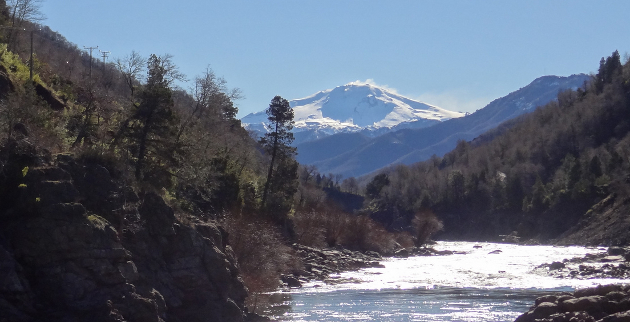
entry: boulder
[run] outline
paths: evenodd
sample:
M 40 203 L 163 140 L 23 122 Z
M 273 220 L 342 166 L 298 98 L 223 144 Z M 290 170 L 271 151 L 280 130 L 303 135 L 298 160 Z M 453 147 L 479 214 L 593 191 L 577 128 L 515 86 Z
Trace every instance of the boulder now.
M 600 322 L 630 322 L 630 311 L 625 311 L 627 312 L 621 312 L 609 315 L 605 317 L 600 320 L 597 321 Z
M 405 249 L 401 249 L 396 251 L 395 250 L 394 257 L 402 258 L 406 258 L 410 256 L 410 254 L 409 250 Z
M 622 256 L 616 255 L 618 256 L 606 256 L 600 259 L 600 262 L 604 263 L 615 262 L 623 261 L 625 260 L 623 256 Z
M 559 270 L 564 268 L 567 266 L 564 263 L 555 261 L 556 262 L 552 262 L 549 266 L 549 269 L 552 270 Z
M 596 312 L 601 310 L 603 301 L 607 301 L 605 297 L 597 295 L 593 296 L 590 296 L 573 299 L 567 300 L 559 304 L 560 310 L 564 312 L 574 312 L 585 311 L 589 313 Z
M 613 246 L 614 247 L 609 247 L 607 251 L 608 255 L 613 256 L 625 255 L 626 254 L 626 250 L 625 249 L 621 247 L 617 247 Z
M 282 282 L 291 288 L 301 288 L 302 286 L 302 284 L 295 276 L 291 275 L 282 275 L 281 278 Z
M 149 227 L 150 232 L 156 235 L 174 235 L 173 225 L 175 222 L 175 217 L 172 208 L 168 206 L 160 196 L 153 192 L 149 192 L 144 195 L 143 200 L 138 210 L 139 213 L 142 219 L 146 220 L 147 224 Z
M 554 295 L 545 295 L 547 296 L 538 297 L 535 301 L 535 306 L 537 306 L 541 304 L 542 303 L 548 302 L 551 303 L 556 303 L 558 296 Z
M 611 292 L 618 291 L 623 291 L 624 289 L 622 285 L 608 284 L 610 285 L 598 285 L 597 287 L 591 288 L 580 289 L 575 291 L 574 295 L 576 298 L 596 295 L 603 296 Z
M 535 319 L 545 318 L 546 317 L 553 314 L 558 313 L 559 310 L 558 305 L 554 304 L 556 303 L 546 302 L 542 302 L 542 303 L 537 306 L 536 306 L 532 312 L 531 317 Z

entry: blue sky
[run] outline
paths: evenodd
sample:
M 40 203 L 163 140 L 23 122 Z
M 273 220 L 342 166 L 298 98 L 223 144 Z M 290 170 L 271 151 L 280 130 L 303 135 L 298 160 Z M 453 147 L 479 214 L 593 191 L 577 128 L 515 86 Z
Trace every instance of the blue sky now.
M 396 89 L 398 93 L 452 110 L 473 111 L 496 99 L 520 88 L 541 76 L 596 72 L 600 58 L 618 49 L 622 56 L 630 51 L 630 1 L 440 1 L 310 0 L 218 1 L 185 0 L 175 1 L 153 0 L 45 0 L 42 9 L 47 18 L 43 23 L 79 46 L 96 46 L 111 53 L 111 58 L 122 57 L 134 50 L 145 56 L 152 54 L 172 54 L 175 62 L 190 79 L 202 73 L 208 66 L 227 80 L 228 86 L 240 88 L 246 98 L 237 102 L 240 116 L 265 109 L 275 95 L 295 99 L 357 80 L 366 81 Z

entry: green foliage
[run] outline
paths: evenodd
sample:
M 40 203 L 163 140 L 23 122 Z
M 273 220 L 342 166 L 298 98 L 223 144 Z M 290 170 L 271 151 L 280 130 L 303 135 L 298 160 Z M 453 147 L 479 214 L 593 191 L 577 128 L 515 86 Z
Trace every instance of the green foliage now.
M 280 96 L 276 96 L 272 100 L 266 112 L 268 116 L 268 122 L 267 127 L 271 130 L 260 141 L 260 143 L 267 154 L 270 158 L 261 204 L 265 212 L 275 220 L 281 222 L 285 219 L 292 207 L 292 202 L 293 196 L 297 190 L 298 168 L 298 163 L 294 160 L 295 152 L 295 148 L 291 147 L 293 140 L 292 128 L 294 115 L 288 101 Z
M 169 70 L 164 65 L 164 61 L 153 54 L 148 61 L 148 70 L 147 83 L 139 94 L 140 103 L 136 105 L 129 119 L 123 123 L 122 133 L 125 140 L 125 145 L 132 157 L 135 169 L 134 173 L 137 180 L 145 181 L 156 187 L 170 187 L 172 183 L 170 170 L 178 164 L 177 152 L 182 151 L 175 141 L 178 118 L 173 108 L 172 90 L 169 86 L 170 81 L 168 77 Z
M 95 214 L 91 214 L 87 216 L 87 218 L 93 226 L 97 228 L 102 230 L 106 228 L 109 224 L 109 222 L 105 219 L 102 217 Z
M 30 69 L 22 60 L 19 55 L 15 54 L 7 49 L 7 44 L 2 43 L 4 44 L 0 44 L 0 64 L 7 70 L 12 74 L 15 79 L 20 81 L 25 82 L 29 80 L 30 73 Z

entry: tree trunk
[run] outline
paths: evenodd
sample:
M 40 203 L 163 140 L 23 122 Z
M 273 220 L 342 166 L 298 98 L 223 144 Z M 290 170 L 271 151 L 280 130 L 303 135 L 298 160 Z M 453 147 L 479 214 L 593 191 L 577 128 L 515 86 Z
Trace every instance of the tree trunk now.
M 272 176 L 273 172 L 273 168 L 277 152 L 278 130 L 278 122 L 276 122 L 275 127 L 275 133 L 273 146 L 272 151 L 272 156 L 270 164 L 268 171 L 267 180 L 264 187 L 262 203 L 262 208 L 266 207 L 266 202 L 268 194 L 268 191 Z

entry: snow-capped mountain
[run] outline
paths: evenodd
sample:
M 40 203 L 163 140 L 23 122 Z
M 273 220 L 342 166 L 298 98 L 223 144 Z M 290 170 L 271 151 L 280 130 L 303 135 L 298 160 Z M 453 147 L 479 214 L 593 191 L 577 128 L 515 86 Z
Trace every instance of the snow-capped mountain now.
M 544 105 L 556 99 L 559 92 L 569 89 L 575 90 L 590 80 L 590 76 L 582 74 L 565 77 L 545 76 L 538 78 L 526 86 L 493 101 L 483 108 L 464 117 L 456 118 L 424 128 L 414 128 L 412 123 L 399 125 L 382 135 L 375 137 L 368 137 L 363 133 L 340 133 L 312 141 L 296 144 L 298 152 L 296 159 L 302 164 L 315 165 L 321 173 L 330 173 L 341 174 L 345 176 L 361 176 L 396 163 L 408 164 L 429 159 L 433 155 L 441 156 L 454 148 L 459 140 L 471 141 L 476 138 L 483 139 L 482 134 L 502 124 L 507 121 L 526 113 L 534 111 L 536 107 Z
M 464 117 L 464 113 L 447 110 L 402 96 L 384 88 L 365 83 L 354 82 L 342 86 L 319 92 L 306 98 L 290 100 L 290 105 L 294 111 L 294 132 L 296 139 L 303 142 L 338 133 L 365 131 L 369 136 L 371 132 L 381 134 L 389 129 L 413 122 L 415 127 L 426 127 L 453 118 Z M 257 112 L 250 114 L 241 119 L 242 123 L 246 128 L 262 133 L 266 131 L 264 124 L 268 121 L 265 111 Z

